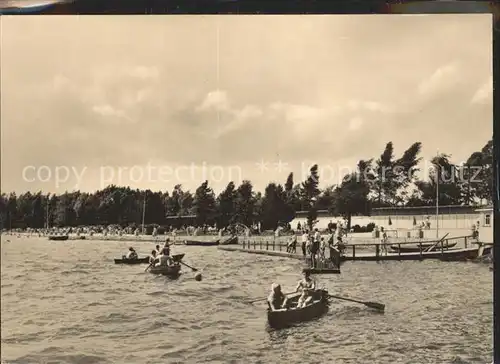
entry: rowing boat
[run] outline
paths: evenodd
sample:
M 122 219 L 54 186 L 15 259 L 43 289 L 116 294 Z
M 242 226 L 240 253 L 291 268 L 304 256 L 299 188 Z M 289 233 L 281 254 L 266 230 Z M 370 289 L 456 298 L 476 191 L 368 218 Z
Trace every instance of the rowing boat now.
M 180 275 L 181 266 L 178 264 L 173 264 L 175 265 L 161 266 L 151 267 L 149 270 L 150 273 L 158 275 L 162 275 L 172 277 L 176 277 Z
M 130 265 L 139 264 L 145 264 L 149 263 L 149 257 L 140 258 L 132 259 L 128 259 L 125 257 L 120 258 L 122 259 L 116 259 L 115 257 L 114 262 L 116 264 L 132 264 Z
M 404 253 L 420 252 L 420 250 L 425 251 L 430 248 L 432 248 L 428 251 L 437 251 L 441 250 L 441 243 L 438 243 L 434 242 L 430 243 L 426 242 L 427 243 L 421 243 L 414 245 L 402 245 L 394 244 L 389 247 L 394 251 Z M 448 243 L 443 243 L 443 250 L 447 250 L 456 246 L 458 242 L 452 242 Z
M 318 290 L 313 293 L 314 301 L 303 308 L 296 308 L 297 303 L 301 294 L 288 298 L 288 302 L 291 306 L 291 308 L 285 311 L 272 311 L 269 306 L 267 312 L 268 324 L 270 327 L 275 329 L 287 327 L 295 324 L 312 320 L 318 318 L 328 311 L 328 292 L 325 290 Z
M 219 245 L 220 239 L 218 239 L 214 241 L 202 241 L 190 240 L 186 240 L 184 241 L 184 245 L 193 246 L 214 246 Z
M 48 240 L 59 241 L 63 241 L 68 240 L 69 236 L 67 235 L 52 235 L 48 237 Z

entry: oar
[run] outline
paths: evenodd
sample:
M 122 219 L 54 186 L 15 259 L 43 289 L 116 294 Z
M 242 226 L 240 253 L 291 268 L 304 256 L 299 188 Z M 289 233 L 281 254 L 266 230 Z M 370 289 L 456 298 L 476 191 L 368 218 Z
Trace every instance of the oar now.
M 149 264 L 149 266 L 145 269 L 145 273 L 150 267 L 152 267 L 154 263 L 155 262 Z
M 188 267 L 189 268 L 191 268 L 193 272 L 195 272 L 199 270 L 195 268 L 190 266 L 187 264 L 181 261 L 178 262 Z
M 375 302 L 363 301 L 358 300 L 334 295 L 329 295 L 329 297 L 338 299 L 343 300 L 359 303 L 371 308 L 381 311 L 384 311 L 385 309 L 385 305 L 380 303 Z

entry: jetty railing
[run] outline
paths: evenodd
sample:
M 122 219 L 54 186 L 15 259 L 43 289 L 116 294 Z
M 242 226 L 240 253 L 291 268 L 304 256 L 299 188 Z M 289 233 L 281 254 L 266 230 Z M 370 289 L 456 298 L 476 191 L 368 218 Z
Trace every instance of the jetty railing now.
M 431 251 L 444 253 L 450 249 L 458 246 L 458 248 L 467 248 L 474 242 L 479 242 L 470 235 L 468 236 L 463 236 L 447 238 L 441 240 L 423 241 L 388 243 L 384 244 L 380 242 L 374 243 L 366 243 L 344 244 L 344 255 L 351 256 L 354 260 L 358 252 L 365 253 L 369 252 L 373 254 L 377 257 L 383 258 L 386 252 L 392 247 L 396 248 L 391 251 L 391 255 L 398 254 L 398 255 L 405 254 L 402 248 L 410 246 L 419 248 L 417 252 L 422 256 L 426 252 Z M 243 249 L 287 252 L 288 242 L 276 238 L 264 239 L 254 239 L 245 237 L 239 239 L 240 244 Z M 302 254 L 301 242 L 298 242 L 294 250 L 295 254 Z

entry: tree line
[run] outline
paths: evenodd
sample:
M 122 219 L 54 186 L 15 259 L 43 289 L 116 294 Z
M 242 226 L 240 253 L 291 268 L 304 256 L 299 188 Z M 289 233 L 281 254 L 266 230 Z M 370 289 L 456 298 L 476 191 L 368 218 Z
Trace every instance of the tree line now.
M 47 226 L 80 226 L 117 224 L 123 226 L 139 225 L 143 222 L 148 225 L 177 226 L 184 221 L 172 217 L 192 215 L 195 224 L 199 226 L 216 224 L 219 229 L 234 223 L 240 223 L 250 226 L 259 222 L 262 229 L 274 229 L 293 220 L 297 211 L 306 211 L 309 228 L 313 227 L 317 219 L 318 210 L 327 210 L 350 221 L 351 216 L 360 214 L 369 215 L 372 208 L 398 206 L 433 206 L 438 201 L 440 205 L 472 205 L 491 202 L 495 188 L 493 176 L 493 144 L 491 139 L 482 149 L 471 154 L 466 163 L 454 164 L 448 154 L 437 154 L 431 162 L 435 169 L 431 169 L 427 180 L 416 178 L 422 145 L 419 141 L 413 144 L 399 157 L 394 156 L 393 142 L 388 142 L 378 159 L 359 160 L 356 170 L 344 177 L 341 183 L 329 186 L 322 190 L 318 187 L 320 178 L 318 165 L 312 165 L 305 181 L 296 182 L 291 172 L 283 184 L 270 182 L 263 192 L 255 191 L 251 182 L 245 179 L 238 187 L 233 181 L 217 196 L 210 187 L 208 181 L 204 181 L 193 193 L 176 184 L 171 192 L 133 189 L 111 185 L 94 193 L 75 191 L 59 195 L 27 192 L 18 196 L 14 193 L 0 195 L 0 216 L 2 228 L 43 228 Z

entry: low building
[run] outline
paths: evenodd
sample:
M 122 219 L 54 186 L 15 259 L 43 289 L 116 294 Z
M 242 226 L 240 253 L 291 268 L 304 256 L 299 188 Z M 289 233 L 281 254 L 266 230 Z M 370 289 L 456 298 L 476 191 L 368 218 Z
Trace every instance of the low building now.
M 353 216 L 351 219 L 351 227 L 356 225 L 363 226 L 373 223 L 377 226 L 382 227 L 386 230 L 393 230 L 397 232 L 399 237 L 407 236 L 408 232 L 419 229 L 418 227 L 424 225 L 424 229 L 425 237 L 433 238 L 437 236 L 442 236 L 447 233 L 451 236 L 463 236 L 471 234 L 472 225 L 479 225 L 481 240 L 488 242 L 493 242 L 493 208 L 489 206 L 482 207 L 449 205 L 451 206 L 441 206 L 437 208 L 435 206 L 409 207 L 397 207 L 375 208 L 371 210 L 371 216 Z M 326 229 L 330 222 L 334 223 L 343 218 L 324 210 L 319 210 L 316 227 L 320 229 Z M 307 211 L 300 211 L 296 213 L 296 217 L 291 223 L 292 228 L 296 230 L 298 222 L 303 227 L 307 222 Z

